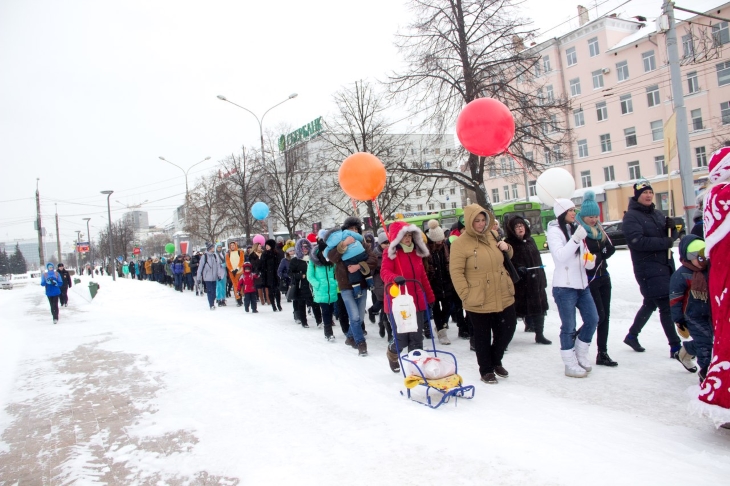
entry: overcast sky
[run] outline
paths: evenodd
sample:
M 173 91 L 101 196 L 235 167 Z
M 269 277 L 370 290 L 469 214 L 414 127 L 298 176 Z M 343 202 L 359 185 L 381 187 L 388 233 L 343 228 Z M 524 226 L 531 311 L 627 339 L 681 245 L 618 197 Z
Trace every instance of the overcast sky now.
M 183 1 L 157 1 L 1 0 L 0 5 L 0 152 L 2 172 L 0 179 L 0 241 L 34 237 L 36 178 L 40 178 L 43 226 L 55 235 L 54 216 L 57 202 L 63 244 L 75 239 L 75 230 L 86 230 L 82 217 L 91 217 L 92 237 L 106 224 L 106 198 L 98 191 L 112 189 L 112 219 L 137 203 L 150 213 L 150 223 L 162 226 L 171 221 L 172 210 L 183 202 L 185 184 L 182 172 L 157 158 L 162 156 L 186 168 L 209 156 L 211 160 L 194 168 L 189 177 L 191 188 L 196 177 L 214 168 L 217 161 L 245 146 L 258 146 L 258 125 L 251 114 L 215 98 L 219 93 L 259 115 L 294 92 L 300 95 L 267 114 L 263 126 L 271 130 L 284 124 L 295 128 L 333 112 L 332 93 L 360 79 L 384 79 L 388 72 L 398 68 L 400 59 L 393 44 L 395 32 L 409 22 L 409 12 L 401 0 L 372 0 L 365 2 L 326 0 L 260 2 L 229 0 L 201 2 Z M 576 24 L 577 0 L 526 0 L 524 13 L 544 30 L 563 24 L 547 34 L 553 36 Z M 599 0 L 598 15 L 613 9 L 624 15 L 658 16 L 661 0 L 635 0 L 620 8 L 626 0 Z M 584 3 L 594 20 L 597 13 L 592 0 Z M 410 128 L 406 120 L 400 127 L 403 132 Z

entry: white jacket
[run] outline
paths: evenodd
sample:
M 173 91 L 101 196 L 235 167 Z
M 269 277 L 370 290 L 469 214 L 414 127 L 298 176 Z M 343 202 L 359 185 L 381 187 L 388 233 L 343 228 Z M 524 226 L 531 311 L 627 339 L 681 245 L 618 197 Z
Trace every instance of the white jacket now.
M 548 223 L 547 238 L 550 252 L 553 258 L 555 266 L 552 282 L 552 287 L 558 287 L 578 289 L 585 289 L 589 283 L 587 275 L 583 263 L 584 243 L 576 244 L 571 238 L 566 242 L 565 237 L 556 219 Z M 567 233 L 572 234 L 569 229 Z M 578 255 L 576 250 L 580 250 Z

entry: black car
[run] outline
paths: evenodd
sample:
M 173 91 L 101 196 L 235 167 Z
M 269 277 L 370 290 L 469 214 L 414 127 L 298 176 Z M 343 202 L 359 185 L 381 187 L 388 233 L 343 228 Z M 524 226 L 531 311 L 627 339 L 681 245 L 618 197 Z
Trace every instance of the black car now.
M 610 239 L 614 246 L 623 246 L 627 245 L 625 236 L 622 228 L 623 224 L 622 221 L 616 221 L 612 222 L 608 222 L 603 224 L 603 228 Z

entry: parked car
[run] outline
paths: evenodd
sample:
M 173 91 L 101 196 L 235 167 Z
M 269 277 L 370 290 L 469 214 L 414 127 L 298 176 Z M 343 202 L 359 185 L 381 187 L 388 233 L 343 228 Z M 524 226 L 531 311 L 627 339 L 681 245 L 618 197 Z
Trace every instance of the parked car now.
M 610 239 L 614 246 L 623 246 L 627 245 L 625 236 L 622 229 L 623 221 L 615 221 L 603 223 L 603 227 L 606 233 Z
M 10 278 L 11 277 L 4 276 L 0 276 L 0 289 L 6 290 L 5 289 L 9 290 L 13 289 L 13 283 Z

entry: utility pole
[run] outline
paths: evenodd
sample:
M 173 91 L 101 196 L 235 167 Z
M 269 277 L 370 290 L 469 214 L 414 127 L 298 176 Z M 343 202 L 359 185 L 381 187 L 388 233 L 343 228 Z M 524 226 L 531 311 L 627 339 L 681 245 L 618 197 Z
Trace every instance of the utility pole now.
M 40 205 L 39 186 L 39 178 L 37 178 L 36 196 L 37 216 L 38 243 L 39 245 L 39 259 L 40 257 L 39 268 L 42 269 L 45 262 L 43 243 L 42 232 L 42 226 Z
M 78 244 L 80 240 L 80 230 L 76 230 L 77 236 L 75 248 L 74 252 L 76 256 L 76 267 L 78 273 L 79 271 L 79 265 Z M 84 272 L 81 272 L 77 274 L 80 274 Z M 93 276 L 93 272 L 92 270 L 92 274 Z
M 677 151 L 685 217 L 685 228 L 690 228 L 692 224 L 693 213 L 696 208 L 696 203 L 694 195 L 694 183 L 691 164 L 691 157 L 687 119 L 684 98 L 675 24 L 673 3 L 669 0 L 664 0 L 663 10 L 668 20 L 668 29 L 665 34 L 670 71 L 671 84 L 676 124 Z
M 58 261 L 60 262 L 62 261 L 61 246 L 60 240 L 59 223 L 59 219 L 57 209 L 57 203 L 56 206 L 56 212 L 55 217 L 56 227 L 57 245 L 57 249 Z

